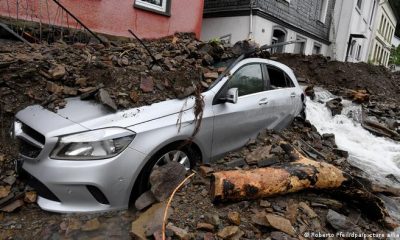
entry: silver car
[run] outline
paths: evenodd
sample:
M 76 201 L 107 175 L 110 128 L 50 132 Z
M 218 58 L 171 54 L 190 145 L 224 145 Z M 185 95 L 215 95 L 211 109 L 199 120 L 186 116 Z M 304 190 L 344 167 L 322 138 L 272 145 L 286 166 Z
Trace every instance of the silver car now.
M 28 176 L 28 183 L 39 192 L 38 204 L 42 209 L 57 212 L 93 212 L 126 209 L 132 200 L 148 188 L 148 177 L 154 166 L 170 161 L 178 161 L 187 168 L 192 168 L 196 162 L 208 163 L 221 157 L 225 154 L 243 146 L 263 129 L 284 129 L 303 110 L 304 96 L 292 70 L 283 64 L 273 61 L 255 58 L 249 58 L 237 62 L 232 66 L 206 91 L 202 93 L 205 105 L 201 127 L 191 144 L 182 144 L 192 135 L 195 126 L 193 108 L 195 101 L 193 96 L 183 100 L 169 100 L 151 105 L 112 113 L 103 105 L 89 101 L 82 101 L 78 98 L 68 99 L 66 107 L 54 113 L 38 105 L 28 107 L 17 113 L 12 133 L 20 142 L 20 159 L 17 165 L 24 175 Z M 179 117 L 182 124 L 176 124 Z

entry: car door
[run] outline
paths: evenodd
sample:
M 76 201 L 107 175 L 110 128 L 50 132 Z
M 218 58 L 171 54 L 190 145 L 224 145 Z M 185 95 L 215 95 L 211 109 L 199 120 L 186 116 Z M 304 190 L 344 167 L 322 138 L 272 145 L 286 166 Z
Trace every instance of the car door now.
M 283 70 L 278 67 L 270 65 L 267 65 L 269 83 L 268 81 L 268 89 L 266 95 L 269 101 L 267 108 L 268 114 L 273 115 L 274 119 L 273 123 L 269 127 L 270 129 L 281 130 L 285 128 L 292 122 L 294 118 L 294 114 L 297 108 L 294 99 L 296 95 L 294 83 L 287 81 L 287 74 Z
M 212 149 L 212 154 L 215 158 L 221 156 L 225 153 L 241 147 L 247 143 L 250 138 L 254 138 L 267 124 L 265 116 L 265 108 L 269 100 L 266 97 L 266 82 L 264 76 L 262 65 L 259 63 L 250 63 L 241 67 L 234 73 L 216 96 L 217 99 L 224 96 L 229 88 L 238 88 L 239 95 L 237 103 L 223 103 L 217 101 L 213 103 L 214 123 Z

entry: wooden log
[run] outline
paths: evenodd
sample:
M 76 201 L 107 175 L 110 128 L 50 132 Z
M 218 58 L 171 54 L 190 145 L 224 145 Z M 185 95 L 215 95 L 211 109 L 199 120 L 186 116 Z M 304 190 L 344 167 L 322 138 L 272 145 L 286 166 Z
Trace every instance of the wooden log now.
M 366 179 L 355 178 L 328 163 L 313 161 L 302 155 L 289 144 L 282 142 L 280 145 L 290 157 L 293 162 L 272 167 L 249 170 L 238 170 L 217 172 L 211 175 L 210 195 L 213 202 L 234 201 L 249 200 L 296 192 L 307 189 L 317 189 L 324 190 L 328 189 L 331 194 L 336 196 L 345 201 L 357 204 L 367 216 L 382 223 L 389 229 L 393 229 L 399 226 L 391 217 L 388 212 L 383 201 L 378 196 L 374 195 L 365 183 Z
M 344 182 L 348 181 L 349 179 L 344 172 L 332 165 L 327 163 L 313 161 L 301 155 L 296 151 L 291 155 L 296 161 L 283 165 L 265 168 L 261 168 L 250 170 L 243 170 L 225 171 L 214 173 L 211 178 L 211 189 L 210 193 L 213 201 L 237 200 L 262 198 L 282 194 L 296 192 L 306 189 L 333 189 L 342 186 Z

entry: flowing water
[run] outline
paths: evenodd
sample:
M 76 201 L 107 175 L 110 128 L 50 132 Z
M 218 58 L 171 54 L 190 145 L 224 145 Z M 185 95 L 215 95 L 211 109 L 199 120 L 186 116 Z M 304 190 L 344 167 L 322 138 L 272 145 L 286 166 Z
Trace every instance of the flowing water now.
M 315 89 L 316 96 L 314 100 L 308 99 L 306 111 L 307 118 L 317 129 L 320 134 L 329 133 L 335 134 L 336 144 L 341 149 L 349 152 L 349 156 L 348 160 L 350 164 L 359 168 L 365 172 L 367 177 L 381 184 L 392 186 L 396 185 L 400 187 L 400 143 L 394 141 L 386 138 L 375 136 L 361 126 L 362 112 L 361 106 L 352 103 L 346 100 L 341 101 L 344 107 L 341 115 L 332 116 L 330 110 L 324 106 L 326 102 L 336 97 L 329 92 L 319 88 Z

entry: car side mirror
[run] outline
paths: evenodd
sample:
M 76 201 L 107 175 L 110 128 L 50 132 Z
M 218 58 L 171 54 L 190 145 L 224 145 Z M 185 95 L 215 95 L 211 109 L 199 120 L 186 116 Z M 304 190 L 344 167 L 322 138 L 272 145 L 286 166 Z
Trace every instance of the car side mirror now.
M 236 104 L 238 100 L 238 88 L 232 88 L 228 90 L 225 97 L 225 102 L 227 102 L 231 103 Z

